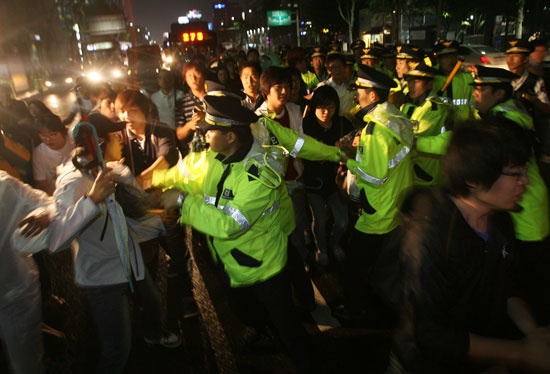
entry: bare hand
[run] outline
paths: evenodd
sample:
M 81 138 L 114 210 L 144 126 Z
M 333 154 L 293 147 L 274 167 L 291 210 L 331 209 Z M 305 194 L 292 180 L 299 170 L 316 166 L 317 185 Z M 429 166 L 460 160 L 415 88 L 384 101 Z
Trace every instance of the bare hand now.
M 532 103 L 534 103 L 539 100 L 538 99 L 536 96 L 525 93 L 521 94 L 522 98 Z
M 103 201 L 110 195 L 115 192 L 114 177 L 112 173 L 111 174 L 112 169 L 107 167 L 98 174 L 91 189 L 88 194 L 92 201 L 96 204 Z
M 203 111 L 196 111 L 198 112 L 194 112 L 192 116 L 192 121 L 196 123 L 195 124 L 199 122 L 200 121 L 204 120 L 206 113 Z
M 336 184 L 340 190 L 342 190 L 346 189 L 345 182 L 346 184 L 347 170 L 345 167 L 345 165 L 341 164 L 338 169 L 336 174 L 335 181 Z
M 35 236 L 39 234 L 50 225 L 50 219 L 48 214 L 44 213 L 39 215 L 34 215 L 27 217 L 19 222 L 17 226 L 21 228 L 26 225 L 26 227 L 22 230 L 21 235 L 25 237 L 31 237 Z
M 550 371 L 550 343 L 547 338 L 545 338 L 543 333 L 536 329 L 534 333 L 529 334 L 522 342 L 523 360 L 526 366 L 535 371 Z
M 146 191 L 152 188 L 152 173 L 143 173 L 140 175 L 135 177 L 136 180 L 140 185 L 144 191 Z

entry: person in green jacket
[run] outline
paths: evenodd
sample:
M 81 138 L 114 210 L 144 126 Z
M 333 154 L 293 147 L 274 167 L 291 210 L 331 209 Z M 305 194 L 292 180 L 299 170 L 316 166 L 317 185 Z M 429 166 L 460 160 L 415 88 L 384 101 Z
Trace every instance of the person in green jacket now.
M 407 95 L 409 91 L 407 85 L 405 77 L 405 73 L 409 72 L 411 69 L 415 69 L 420 63 L 423 59 L 425 54 L 424 50 L 419 47 L 413 45 L 408 44 L 396 45 L 396 65 L 395 69 L 397 77 L 400 82 L 401 89 L 404 95 Z
M 470 85 L 473 81 L 472 75 L 467 72 L 459 71 L 454 77 L 449 85 L 441 95 L 449 100 L 449 103 L 453 105 L 452 118 L 452 122 L 456 123 L 470 119 L 473 102 L 472 94 L 474 88 Z M 439 40 L 433 48 L 433 52 L 436 56 L 439 67 L 440 74 L 434 78 L 434 84 L 433 88 L 434 92 L 439 92 L 443 87 L 449 75 L 458 61 L 458 55 L 459 43 L 455 41 Z
M 352 242 L 347 253 L 350 277 L 347 288 L 350 314 L 359 315 L 365 312 L 365 302 L 374 302 L 374 294 L 369 292 L 371 285 L 366 275 L 372 270 L 384 247 L 391 238 L 394 231 L 398 226 L 398 209 L 404 193 L 411 187 L 413 178 L 410 151 L 414 137 L 412 122 L 387 100 L 390 89 L 395 87 L 396 83 L 385 74 L 365 65 L 360 65 L 355 86 L 361 111 L 356 115 L 363 115 L 364 126 L 362 130 L 355 159 L 346 159 L 346 166 L 357 178 L 357 184 L 362 212 L 356 224 L 351 238 Z M 372 303 L 369 307 L 371 311 L 376 308 Z
M 449 112 L 450 106 L 437 97 L 432 90 L 434 78 L 438 71 L 421 63 L 415 69 L 411 70 L 404 74 L 406 80 L 409 88 L 405 104 L 401 105 L 401 110 L 414 124 L 414 133 L 416 137 L 433 136 L 446 132 L 445 123 Z M 414 174 L 413 185 L 427 186 L 440 184 L 441 180 L 441 156 L 432 154 L 423 153 L 415 150 L 412 155 L 412 159 Z
M 547 188 L 540 174 L 535 157 L 534 152 L 527 164 L 527 176 L 530 181 L 522 198 L 518 203 L 521 207 L 520 211 L 511 213 L 518 242 L 520 271 L 519 278 L 523 283 L 526 292 L 526 298 L 532 307 L 539 322 L 546 324 L 550 322 L 550 276 L 548 270 L 550 266 L 550 240 L 549 205 Z M 475 88 L 474 95 L 476 111 L 476 115 L 484 119 L 492 119 L 496 122 L 506 119 L 513 122 L 532 134 L 534 130 L 533 120 L 519 101 L 512 98 L 513 94 L 512 81 L 519 76 L 504 69 L 492 68 L 476 65 L 474 84 Z
M 249 125 L 259 119 L 252 111 L 239 105 L 235 99 L 227 96 L 205 96 L 206 110 L 205 119 L 197 125 L 205 131 L 211 149 L 202 155 L 202 175 L 183 168 L 181 164 L 170 170 L 153 174 L 153 185 L 167 187 L 182 186 L 187 193 L 180 195 L 181 223 L 191 225 L 194 229 L 207 235 L 211 251 L 229 285 L 232 304 L 238 316 L 248 323 L 257 323 L 259 317 L 258 312 L 264 308 L 267 312 L 266 317 L 273 323 L 296 365 L 299 372 L 309 372 L 311 368 L 310 355 L 305 332 L 293 310 L 290 289 L 290 281 L 287 269 L 287 247 L 288 239 L 281 223 L 280 214 L 281 197 L 279 187 L 282 182 L 282 166 L 279 149 L 266 149 L 255 141 Z

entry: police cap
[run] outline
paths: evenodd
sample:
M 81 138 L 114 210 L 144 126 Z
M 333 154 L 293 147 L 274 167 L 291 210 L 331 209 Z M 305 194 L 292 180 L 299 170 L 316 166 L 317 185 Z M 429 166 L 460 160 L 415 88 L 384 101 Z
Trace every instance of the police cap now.
M 312 58 L 317 57 L 325 57 L 325 53 L 323 51 L 321 47 L 315 47 L 313 52 L 311 56 Z
M 436 56 L 440 56 L 445 54 L 458 53 L 459 47 L 460 46 L 458 42 L 453 40 L 451 41 L 443 39 L 441 39 L 435 44 L 433 48 L 433 52 Z
M 361 59 L 381 59 L 382 57 L 385 53 L 385 49 L 382 45 L 378 44 L 372 44 L 369 48 L 363 49 L 363 53 L 361 57 Z
M 507 42 L 506 47 L 506 54 L 530 54 L 533 50 L 533 44 L 525 40 L 518 39 L 514 39 Z
M 437 70 L 426 65 L 422 63 L 416 67 L 408 72 L 404 74 L 406 79 L 407 78 L 420 79 L 428 80 L 432 79 L 438 74 Z
M 405 45 L 400 45 L 396 46 L 396 53 L 397 51 L 396 59 L 403 59 L 421 61 L 425 54 L 422 48 L 413 45 L 407 44 L 403 44 Z
M 385 74 L 365 65 L 359 65 L 357 75 L 358 75 L 356 80 L 352 86 L 354 88 L 374 88 L 386 90 L 397 87 L 396 82 Z
M 206 131 L 212 129 L 225 129 L 236 126 L 247 126 L 258 121 L 259 117 L 252 111 L 242 106 L 239 99 L 229 96 L 212 96 L 206 95 L 203 100 L 206 104 L 206 112 L 205 119 L 197 123 L 198 127 Z
M 223 84 L 214 81 L 206 80 L 205 82 L 207 95 L 214 96 L 231 96 L 240 100 L 244 99 L 247 95 L 241 91 L 237 93 L 229 91 Z
M 356 40 L 352 43 L 351 48 L 353 50 L 359 49 L 363 49 L 365 48 L 365 44 L 364 41 L 360 40 Z
M 490 85 L 494 85 L 511 84 L 512 81 L 519 78 L 519 76 L 505 69 L 499 68 L 493 68 L 487 67 L 480 65 L 476 65 L 473 69 L 474 82 L 469 84 L 473 86 Z

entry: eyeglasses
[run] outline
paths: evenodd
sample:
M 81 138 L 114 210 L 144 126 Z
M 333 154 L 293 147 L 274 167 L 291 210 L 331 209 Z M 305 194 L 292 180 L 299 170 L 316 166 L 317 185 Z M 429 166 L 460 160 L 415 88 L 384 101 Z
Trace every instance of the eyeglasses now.
M 528 169 L 529 168 L 525 168 L 521 171 L 504 171 L 506 170 L 501 171 L 501 174 L 504 175 L 514 177 L 517 179 L 519 179 L 523 177 L 527 177 Z
M 46 140 L 47 139 L 52 139 L 56 137 L 59 133 L 57 132 L 53 133 L 49 133 L 45 134 L 39 133 L 39 137 L 42 139 Z

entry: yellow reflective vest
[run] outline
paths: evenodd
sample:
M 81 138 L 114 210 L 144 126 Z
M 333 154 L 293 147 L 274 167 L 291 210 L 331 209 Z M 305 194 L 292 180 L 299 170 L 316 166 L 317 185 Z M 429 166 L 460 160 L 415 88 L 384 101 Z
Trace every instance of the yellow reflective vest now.
M 198 170 L 185 170 L 190 164 L 182 163 L 169 170 L 155 171 L 153 175 L 153 185 L 165 188 L 169 187 L 182 186 L 188 191 L 193 191 L 185 199 L 181 207 L 181 223 L 189 225 L 208 236 L 208 242 L 215 260 L 222 265 L 232 287 L 248 286 L 268 279 L 279 273 L 285 266 L 287 258 L 287 236 L 281 225 L 279 187 L 282 181 L 281 175 L 275 171 L 280 165 L 271 165 L 270 152 L 255 142 L 242 160 L 231 162 L 221 159 L 219 155 L 211 151 L 205 151 L 199 154 L 203 160 L 200 164 L 204 170 L 202 178 L 191 179 L 187 176 L 198 174 Z
M 458 72 L 453 79 L 450 84 L 441 96 L 448 99 L 448 103 L 452 105 L 451 118 L 454 123 L 462 122 L 471 118 L 471 114 L 473 110 L 473 95 L 474 87 L 469 84 L 474 82 L 471 74 L 466 72 Z M 438 92 L 443 86 L 448 76 L 436 75 L 434 79 L 433 92 Z
M 401 111 L 410 119 L 413 124 L 414 135 L 419 138 L 439 135 L 446 131 L 445 122 L 449 113 L 449 105 L 443 102 L 437 97 L 430 94 L 421 105 L 417 106 L 411 103 L 406 103 L 401 107 Z M 414 174 L 413 185 L 428 186 L 441 184 L 442 175 L 441 166 L 442 155 L 430 153 L 424 153 L 416 149 L 411 154 L 411 158 Z
M 258 122 L 251 125 L 252 133 L 259 143 L 263 145 L 270 145 L 275 143 L 287 150 L 290 156 L 296 158 L 301 158 L 313 161 L 326 161 L 339 162 L 342 151 L 337 147 L 327 145 L 307 135 L 299 133 L 291 129 L 284 127 L 274 120 L 266 116 L 262 116 Z M 285 233 L 289 235 L 295 230 L 295 217 L 292 202 L 285 183 L 282 183 L 280 187 L 281 199 L 281 218 Z
M 412 185 L 412 168 L 410 151 L 413 139 L 413 132 L 412 123 L 392 104 L 386 102 L 377 105 L 364 116 L 365 126 L 362 131 L 355 161 L 351 159 L 347 161 L 347 168 L 357 176 L 357 186 L 360 192 L 360 201 L 362 209 L 362 213 L 356 224 L 355 229 L 367 234 L 384 234 L 390 232 L 398 226 L 398 211 L 404 194 Z
M 511 215 L 514 223 L 516 234 L 516 238 L 523 241 L 540 241 L 546 238 L 550 233 L 548 193 L 547 188 L 540 174 L 538 166 L 534 154 L 527 163 L 527 175 L 529 182 L 519 204 L 524 209 L 520 212 L 512 212 Z M 532 117 L 514 99 L 510 99 L 491 108 L 489 114 L 496 117 L 502 116 L 514 122 L 528 130 L 533 130 L 534 126 Z
M 315 73 L 314 73 L 310 71 L 306 71 L 305 73 L 301 73 L 301 77 L 310 92 L 319 84 L 319 81 Z

